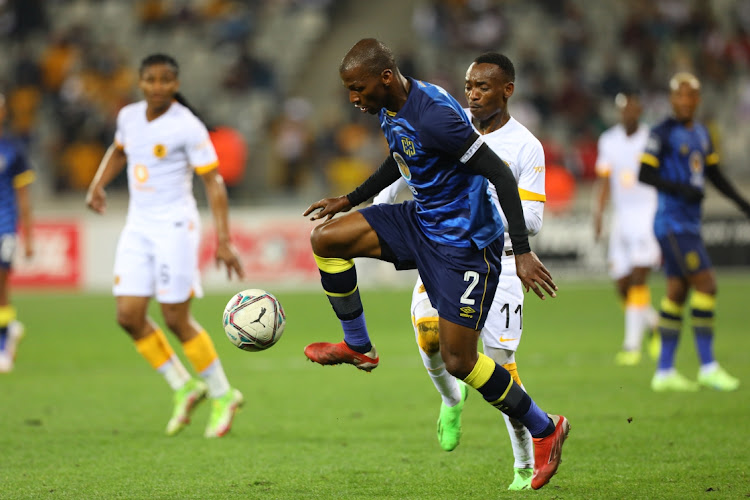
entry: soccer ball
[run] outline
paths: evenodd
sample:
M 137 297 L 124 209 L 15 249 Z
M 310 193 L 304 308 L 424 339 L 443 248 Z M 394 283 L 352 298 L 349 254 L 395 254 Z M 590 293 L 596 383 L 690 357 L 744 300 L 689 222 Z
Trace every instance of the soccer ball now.
M 275 344 L 281 337 L 285 327 L 286 317 L 280 302 L 269 292 L 259 289 L 246 289 L 236 294 L 228 301 L 223 314 L 223 326 L 228 339 L 238 348 L 248 351 L 258 351 L 267 349 Z

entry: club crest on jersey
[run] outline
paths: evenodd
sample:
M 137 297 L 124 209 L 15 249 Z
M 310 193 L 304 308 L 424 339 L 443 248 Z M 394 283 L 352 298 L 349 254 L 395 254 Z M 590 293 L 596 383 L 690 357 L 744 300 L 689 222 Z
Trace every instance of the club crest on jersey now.
M 411 173 L 409 168 L 407 164 L 403 158 L 398 152 L 394 152 L 393 157 L 397 163 L 400 171 L 402 175 L 407 181 L 411 179 Z
M 401 142 L 402 148 L 405 154 L 410 157 L 416 155 L 416 150 L 413 142 L 410 138 L 406 137 L 402 137 Z
M 162 144 L 158 144 L 154 146 L 153 152 L 154 156 L 161 159 L 161 158 L 165 157 L 167 153 L 167 149 L 165 145 Z
M 679 150 L 681 155 L 684 156 L 688 154 L 689 150 L 689 148 L 687 144 L 681 144 Z

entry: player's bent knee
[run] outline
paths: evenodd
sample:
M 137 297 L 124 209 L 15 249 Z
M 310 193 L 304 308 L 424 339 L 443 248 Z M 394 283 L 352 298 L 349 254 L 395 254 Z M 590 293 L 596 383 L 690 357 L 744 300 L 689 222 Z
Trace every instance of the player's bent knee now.
M 438 322 L 434 321 L 425 321 L 417 325 L 417 339 L 419 347 L 425 354 L 430 355 L 436 354 L 440 349 L 439 337 Z
M 458 356 L 447 354 L 443 352 L 443 359 L 447 371 L 453 376 L 462 380 L 466 378 L 472 371 L 474 363 L 467 359 Z
M 118 309 L 116 318 L 118 325 L 130 334 L 134 334 L 141 330 L 145 324 L 145 318 L 134 310 L 124 309 Z

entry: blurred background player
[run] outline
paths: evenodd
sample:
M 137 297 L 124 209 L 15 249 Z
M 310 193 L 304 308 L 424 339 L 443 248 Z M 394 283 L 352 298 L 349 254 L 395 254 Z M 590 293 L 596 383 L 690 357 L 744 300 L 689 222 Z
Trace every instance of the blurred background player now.
M 474 129 L 459 103 L 440 87 L 402 75 L 389 48 L 376 39 L 363 39 L 353 46 L 341 62 L 339 72 L 352 104 L 363 112 L 378 116 L 391 152 L 378 170 L 349 195 L 323 199 L 311 205 L 303 214 L 315 220 L 328 218 L 311 233 L 311 243 L 324 289 L 345 333 L 342 343 L 317 342 L 306 346 L 304 353 L 310 360 L 323 365 L 349 364 L 370 372 L 380 361 L 368 335 L 353 258 L 368 257 L 390 262 L 398 269 L 418 269 L 432 303 L 439 312 L 439 345 L 446 370 L 477 390 L 491 406 L 523 422 L 533 437 L 535 459 L 531 485 L 534 490 L 545 486 L 557 469 L 570 426 L 565 416 L 545 414 L 513 378 L 509 371 L 476 348 L 499 281 L 504 226 L 488 192 L 488 179 L 495 186 L 507 221 L 518 274 L 524 284 L 543 299 L 545 290 L 553 298 L 557 288 L 546 269 L 530 249 L 519 195 L 513 174 Z M 334 214 L 350 210 L 394 183 L 401 175 L 406 179 L 414 198 L 401 204 L 379 204 L 333 219 Z
M 485 142 L 510 168 L 517 182 L 527 229 L 530 235 L 537 234 L 542 226 L 545 197 L 545 171 L 544 152 L 540 141 L 525 127 L 509 114 L 508 102 L 514 91 L 515 67 L 506 56 L 495 53 L 485 53 L 474 60 L 467 70 L 464 91 L 473 125 Z M 437 432 L 441 448 L 451 452 L 459 443 L 461 435 L 461 415 L 468 392 L 467 386 L 448 373 L 441 356 L 438 333 L 438 313 L 431 303 L 420 277 L 414 288 L 411 307 L 412 322 L 423 363 L 442 399 Z M 509 372 L 517 384 L 523 387 L 517 368 L 515 354 L 521 339 L 524 296 L 522 284 L 516 273 L 516 265 L 510 238 L 506 231 L 498 286 L 487 320 L 481 334 L 483 352 Z M 534 465 L 533 444 L 531 436 L 522 423 L 503 414 L 509 434 L 514 454 L 514 478 L 509 490 L 529 489 Z M 399 191 L 407 185 L 402 178 L 377 196 L 373 203 L 394 203 Z M 490 193 L 507 229 L 508 224 L 499 202 L 495 187 L 490 184 Z
M 713 351 L 714 321 L 717 287 L 714 271 L 701 236 L 702 200 L 704 196 L 705 178 L 709 179 L 720 192 L 735 203 L 750 218 L 750 205 L 735 189 L 723 175 L 719 167 L 719 159 L 706 126 L 695 120 L 695 113 L 700 100 L 700 82 L 693 74 L 682 72 L 673 76 L 669 83 L 671 104 L 674 115 L 652 129 L 642 160 L 639 177 L 641 181 L 656 186 L 659 202 L 654 222 L 654 231 L 662 250 L 666 280 L 666 294 L 661 303 L 659 329 L 662 344 L 658 367 L 650 385 L 654 391 L 697 391 L 698 384 L 722 391 L 732 391 L 739 387 L 739 380 L 726 372 L 715 360 Z M 674 367 L 674 358 L 681 330 L 683 307 L 690 289 L 690 313 L 700 365 L 697 384 L 678 373 Z
M 608 250 L 609 275 L 615 280 L 617 291 L 625 305 L 625 329 L 622 351 L 615 356 L 616 364 L 626 366 L 637 365 L 641 359 L 641 349 L 644 332 L 652 332 L 649 344 L 649 353 L 653 358 L 657 358 L 659 349 L 658 336 L 652 333 L 657 325 L 658 316 L 651 304 L 650 290 L 647 281 L 651 269 L 660 263 L 660 248 L 653 234 L 653 220 L 657 205 L 657 192 L 653 187 L 638 181 L 641 155 L 645 149 L 649 134 L 649 127 L 640 121 L 642 107 L 639 95 L 631 91 L 616 94 L 615 104 L 620 114 L 620 123 L 603 132 L 599 138 L 596 171 L 600 178 L 594 212 L 594 226 L 595 238 L 599 240 L 602 233 L 602 219 L 608 200 L 611 196 L 613 208 Z
M 34 179 L 34 172 L 30 169 L 23 146 L 17 141 L 3 133 L 6 112 L 5 97 L 0 93 L 0 374 L 12 371 L 18 344 L 24 333 L 24 327 L 16 318 L 16 311 L 10 302 L 9 278 L 17 244 L 17 232 L 19 224 L 23 235 L 24 256 L 29 259 L 33 254 L 33 243 L 31 217 L 32 208 L 29 185 Z
M 243 395 L 237 390 L 230 387 L 210 336 L 190 314 L 191 298 L 203 295 L 197 263 L 200 234 L 199 216 L 192 190 L 193 172 L 197 173 L 204 183 L 218 238 L 216 259 L 226 265 L 229 278 L 235 273 L 241 279 L 243 272 L 229 236 L 227 196 L 223 181 L 217 170 L 217 157 L 205 126 L 179 93 L 178 64 L 172 57 L 161 54 L 147 56 L 141 63 L 138 84 L 146 99 L 126 106 L 119 112 L 115 140 L 102 161 L 87 193 L 87 204 L 95 212 L 104 213 L 106 202 L 105 187 L 126 165 L 130 198 L 126 224 L 118 242 L 114 267 L 115 280 L 113 291 L 117 301 L 117 321 L 134 340 L 136 348 L 156 370 L 160 372 L 174 391 L 174 411 L 166 429 L 167 435 L 174 435 L 189 423 L 191 410 L 208 395 L 213 401 L 213 407 L 205 433 L 205 437 L 220 437 L 229 431 L 235 412 L 243 403 Z M 172 349 L 160 328 L 148 315 L 148 306 L 151 296 L 158 300 L 166 325 L 180 340 L 184 353 L 204 381 L 192 378 Z

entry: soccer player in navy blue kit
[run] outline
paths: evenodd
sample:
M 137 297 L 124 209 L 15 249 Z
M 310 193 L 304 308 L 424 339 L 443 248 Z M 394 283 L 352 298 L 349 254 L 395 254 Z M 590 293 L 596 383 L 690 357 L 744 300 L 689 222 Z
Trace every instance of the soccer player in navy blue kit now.
M 375 39 L 363 39 L 353 46 L 342 61 L 338 72 L 353 104 L 363 112 L 379 116 L 382 129 L 389 143 L 390 155 L 370 178 L 348 195 L 317 201 L 304 212 L 315 220 L 328 218 L 311 232 L 312 249 L 321 274 L 322 285 L 343 328 L 345 341 L 334 343 L 319 342 L 306 346 L 305 353 L 310 360 L 325 365 L 348 363 L 368 372 L 375 368 L 380 360 L 370 341 L 358 289 L 354 257 L 369 257 L 391 262 L 398 269 L 418 269 L 432 304 L 439 312 L 439 335 L 441 352 L 448 371 L 479 391 L 487 402 L 508 415 L 521 421 L 534 437 L 535 463 L 531 486 L 535 490 L 547 484 L 559 465 L 562 446 L 570 427 L 565 416 L 545 414 L 512 378 L 508 371 L 477 350 L 477 342 L 497 287 L 503 243 L 503 224 L 488 191 L 488 179 L 494 184 L 507 219 L 519 276 L 526 287 L 544 299 L 544 292 L 554 297 L 557 288 L 545 267 L 531 251 L 514 174 L 477 135 L 459 103 L 440 87 L 401 75 L 389 48 Z M 402 175 L 413 194 L 413 199 L 398 205 L 378 204 L 335 219 L 331 218 L 371 198 Z
M 6 373 L 12 370 L 16 354 L 17 345 L 23 335 L 23 326 L 16 318 L 16 311 L 10 302 L 9 289 L 9 277 L 17 243 L 17 230 L 19 222 L 24 236 L 24 256 L 29 259 L 33 253 L 31 222 L 31 202 L 28 186 L 34 179 L 34 173 L 29 167 L 24 149 L 20 142 L 1 133 L 6 112 L 5 99 L 0 93 L 0 373 Z
M 675 75 L 670 81 L 670 97 L 674 115 L 652 129 L 642 160 L 639 178 L 642 182 L 655 186 L 658 190 L 658 206 L 654 221 L 654 231 L 662 250 L 666 280 L 666 296 L 662 299 L 659 326 L 662 342 L 660 358 L 651 386 L 654 391 L 697 391 L 700 385 L 723 391 L 737 390 L 740 381 L 727 373 L 716 361 L 713 354 L 714 318 L 717 288 L 715 275 L 700 233 L 705 180 L 710 180 L 719 191 L 734 202 L 750 218 L 750 205 L 725 178 L 719 168 L 719 160 L 706 127 L 693 118 L 700 99 L 700 82 L 693 74 L 683 72 Z M 689 306 L 696 347 L 701 365 L 697 384 L 682 375 L 674 369 L 674 358 L 682 325 L 683 306 L 691 289 Z

